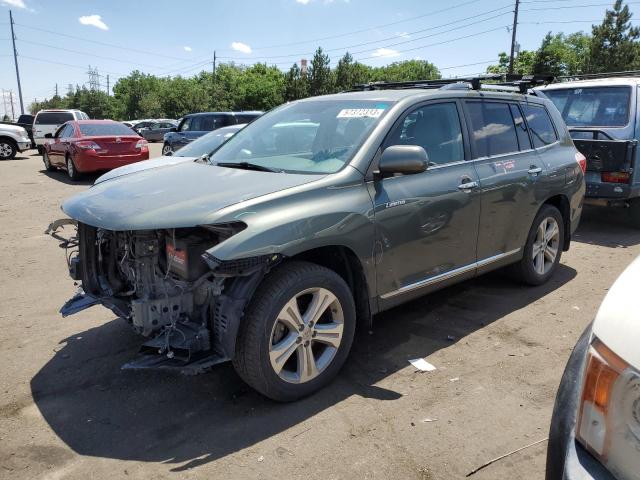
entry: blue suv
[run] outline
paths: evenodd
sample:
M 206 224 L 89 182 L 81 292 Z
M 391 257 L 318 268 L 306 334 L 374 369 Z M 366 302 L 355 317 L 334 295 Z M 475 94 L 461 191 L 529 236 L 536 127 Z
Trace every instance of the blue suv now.
M 162 150 L 162 155 L 170 155 L 184 146 L 207 133 L 222 127 L 239 124 L 245 124 L 249 123 L 264 113 L 260 111 L 244 111 L 242 112 L 208 112 L 189 114 L 184 116 L 180 121 L 177 127 L 173 129 L 164 135 L 164 142 Z

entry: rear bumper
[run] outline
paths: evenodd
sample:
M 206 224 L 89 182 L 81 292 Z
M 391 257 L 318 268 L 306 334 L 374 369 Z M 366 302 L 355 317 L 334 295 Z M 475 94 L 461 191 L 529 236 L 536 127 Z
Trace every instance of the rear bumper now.
M 634 198 L 640 197 L 640 186 L 636 185 L 632 185 L 611 183 L 589 181 L 586 183 L 585 204 L 594 204 L 601 205 L 609 203 L 615 203 L 615 201 L 622 201 Z
M 92 172 L 96 171 L 109 170 L 130 164 L 149 159 L 149 152 L 147 151 L 136 154 L 118 155 L 113 155 L 109 156 L 105 155 L 95 155 L 87 154 L 79 155 L 73 159 L 78 170 L 82 172 Z

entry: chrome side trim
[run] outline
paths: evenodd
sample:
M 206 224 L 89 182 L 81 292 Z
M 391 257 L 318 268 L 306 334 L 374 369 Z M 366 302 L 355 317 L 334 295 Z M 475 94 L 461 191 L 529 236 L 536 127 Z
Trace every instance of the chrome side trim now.
M 418 289 L 438 283 L 442 281 L 450 279 L 468 272 L 485 266 L 517 253 L 522 249 L 518 248 L 513 250 L 486 258 L 480 261 L 439 274 L 405 286 L 393 291 L 385 293 L 380 296 L 381 299 L 386 299 Z

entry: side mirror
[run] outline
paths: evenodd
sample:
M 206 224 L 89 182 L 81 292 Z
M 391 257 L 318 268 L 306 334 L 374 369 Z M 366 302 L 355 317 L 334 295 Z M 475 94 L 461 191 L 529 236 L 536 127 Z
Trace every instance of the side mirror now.
M 52 136 L 54 135 L 50 133 L 46 133 L 44 137 L 45 138 L 49 138 L 47 139 L 55 138 Z
M 423 147 L 414 145 L 393 145 L 385 149 L 382 154 L 379 161 L 379 175 L 383 177 L 395 174 L 402 174 L 407 175 L 421 173 L 427 170 L 429 162 L 427 153 Z

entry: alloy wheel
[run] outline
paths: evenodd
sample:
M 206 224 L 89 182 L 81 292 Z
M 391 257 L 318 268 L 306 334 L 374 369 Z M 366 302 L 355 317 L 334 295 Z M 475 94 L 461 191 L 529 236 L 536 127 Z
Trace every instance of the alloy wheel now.
M 547 217 L 543 219 L 538 228 L 532 250 L 532 256 L 534 271 L 539 275 L 545 275 L 553 266 L 558 255 L 560 232 L 559 226 L 555 218 Z
M 67 159 L 66 163 L 68 176 L 71 178 L 74 178 L 75 174 L 75 168 L 72 159 L 69 157 L 67 157 Z
M 342 340 L 344 325 L 344 314 L 340 302 L 332 292 L 323 288 L 311 288 L 297 294 L 287 302 L 278 315 L 272 329 L 269 344 L 269 356 L 271 365 L 275 373 L 284 381 L 297 384 L 309 382 L 322 373 L 334 359 Z
M 165 155 L 166 155 L 171 152 L 172 152 L 172 149 L 170 145 L 164 145 L 162 150 L 162 154 Z
M 8 158 L 12 155 L 13 151 L 13 150 L 12 146 L 8 143 L 0 143 L 0 158 Z

